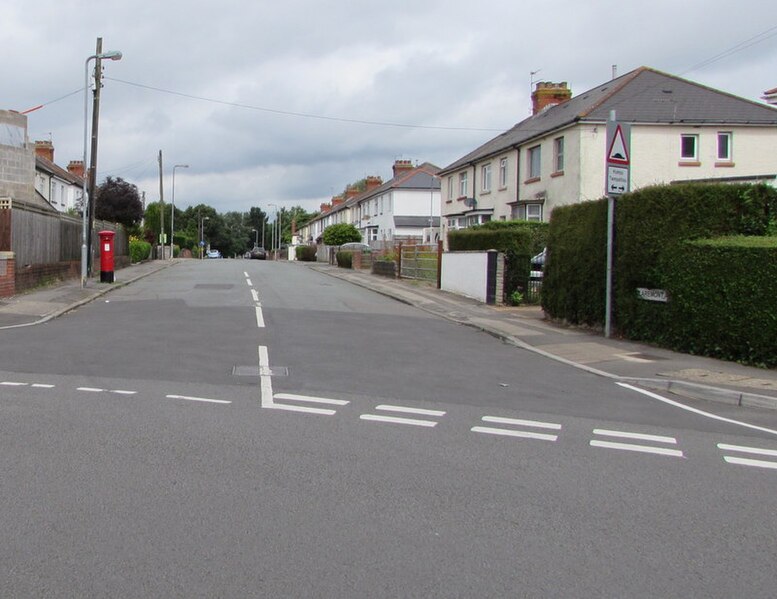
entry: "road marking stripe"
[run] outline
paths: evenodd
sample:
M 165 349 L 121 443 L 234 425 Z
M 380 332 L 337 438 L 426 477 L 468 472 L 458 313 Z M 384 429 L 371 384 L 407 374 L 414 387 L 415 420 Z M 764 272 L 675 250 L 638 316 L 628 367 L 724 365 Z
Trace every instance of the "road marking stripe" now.
M 683 451 L 658 447 L 643 446 L 639 445 L 601 441 L 595 440 L 591 440 L 590 445 L 594 447 L 608 448 L 626 451 L 630 451 L 648 453 L 668 456 L 683 457 Z
M 531 427 L 552 429 L 561 431 L 562 425 L 554 423 L 517 419 L 498 417 L 485 416 L 481 418 L 485 422 L 504 424 L 511 424 L 519 426 L 527 426 Z
M 677 444 L 676 438 L 664 436 L 636 433 L 599 429 L 594 429 L 593 434 L 598 435 L 624 438 L 657 442 L 671 444 Z
M 332 415 L 337 414 L 335 410 L 328 409 L 307 407 L 272 403 L 269 405 L 264 405 L 261 407 L 272 409 L 307 413 L 323 415 Z
M 258 352 L 260 372 L 260 401 L 263 408 L 273 407 L 273 393 L 270 373 L 268 350 L 266 346 L 258 346 Z
M 92 392 L 96 393 L 100 392 L 104 392 L 105 390 L 100 388 L 80 387 L 77 388 L 78 391 Z
M 29 383 L 20 382 L 2 381 L 4 382 L 0 382 L 0 385 L 7 386 L 27 386 L 28 384 Z
M 256 307 L 256 316 L 257 324 L 258 328 L 265 328 L 265 323 L 264 321 L 261 307 Z
M 508 436 L 532 439 L 539 440 L 556 441 L 559 436 L 555 435 L 523 431 L 476 426 L 471 429 L 472 432 L 482 433 L 496 435 Z
M 439 424 L 435 421 L 420 420 L 396 417 L 365 414 L 360 416 L 360 419 L 365 420 L 383 422 L 401 424 L 406 424 L 416 426 L 433 427 Z
M 762 427 L 723 417 L 688 406 L 653 393 L 626 383 L 617 382 L 616 384 L 624 388 L 630 389 L 637 392 L 652 398 L 682 409 L 716 420 L 729 423 L 772 434 L 777 436 L 777 430 Z
M 52 384 L 48 384 L 34 383 L 35 384 L 30 385 L 35 388 L 44 388 L 48 389 L 53 388 L 56 386 Z
M 279 393 L 274 395 L 274 399 L 279 399 L 297 401 L 302 401 L 316 403 L 339 405 L 343 406 L 349 404 L 349 401 L 316 397 L 304 396 L 300 395 Z
M 137 393 L 136 391 L 122 390 L 110 390 L 109 392 L 111 393 L 123 395 L 133 395 Z
M 259 298 L 258 293 L 255 289 L 251 289 L 251 293 L 252 295 L 253 301 L 258 303 L 259 302 Z
M 247 285 L 250 287 L 252 287 L 252 283 L 251 279 L 246 279 Z
M 175 399 L 181 399 L 191 401 L 203 402 L 221 404 L 231 404 L 231 401 L 205 398 L 196 397 L 179 395 L 166 395 L 166 398 Z
M 434 416 L 444 416 L 447 412 L 442 411 L 423 409 L 398 406 L 382 404 L 375 407 L 376 410 L 389 411 L 419 415 Z
M 724 460 L 728 463 L 747 466 L 764 468 L 773 469 L 777 469 L 777 462 L 773 462 L 760 460 L 755 460 L 751 459 L 734 457 L 730 456 L 724 456 Z
M 767 456 L 773 456 L 777 457 L 777 450 L 772 450 L 743 446 L 733 445 L 718 443 L 717 447 L 723 450 L 734 451 L 738 451 L 738 452 L 755 454 Z
M 246 278 L 249 278 L 249 275 L 245 270 L 244 273 L 243 273 Z

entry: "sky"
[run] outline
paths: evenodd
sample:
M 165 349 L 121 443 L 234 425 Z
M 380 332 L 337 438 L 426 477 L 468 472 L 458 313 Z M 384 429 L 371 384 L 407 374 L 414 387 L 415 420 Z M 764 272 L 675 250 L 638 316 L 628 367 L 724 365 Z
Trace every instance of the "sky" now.
M 0 0 L 0 109 L 23 111 L 43 105 L 27 115 L 29 140 L 52 140 L 58 165 L 83 158 L 85 61 L 95 53 L 97 37 L 103 39 L 103 51 L 118 50 L 124 55 L 120 61 L 105 61 L 99 125 L 98 182 L 111 175 L 134 183 L 150 203 L 159 199 L 158 153 L 162 152 L 165 201 L 171 200 L 173 165 L 189 164 L 175 170 L 175 203 L 180 208 L 205 202 L 220 212 L 249 210 L 253 205 L 273 213 L 269 205 L 316 210 L 351 183 L 372 174 L 391 179 L 394 160 L 402 159 L 444 167 L 530 115 L 531 81 L 567 82 L 575 96 L 608 80 L 615 64 L 620 75 L 644 65 L 758 102 L 765 90 L 777 87 L 777 3 L 772 0 L 656 0 L 644 2 L 602 0 L 538 2 L 495 0 L 483 4 L 457 0 L 350 0 L 154 1 Z

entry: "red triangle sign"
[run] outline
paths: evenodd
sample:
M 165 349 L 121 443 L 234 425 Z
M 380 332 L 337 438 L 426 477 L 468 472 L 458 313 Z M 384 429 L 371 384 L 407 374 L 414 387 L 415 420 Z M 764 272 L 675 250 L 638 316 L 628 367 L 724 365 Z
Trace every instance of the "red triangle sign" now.
M 629 166 L 630 162 L 629 152 L 626 146 L 625 139 L 620 123 L 617 127 L 610 146 L 607 159 L 608 163 Z

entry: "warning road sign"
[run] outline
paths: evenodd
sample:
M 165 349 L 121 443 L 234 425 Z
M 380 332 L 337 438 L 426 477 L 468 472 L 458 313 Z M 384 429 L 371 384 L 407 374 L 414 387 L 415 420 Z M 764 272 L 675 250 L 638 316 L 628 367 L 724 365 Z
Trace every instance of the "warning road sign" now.
M 628 143 L 623 130 L 623 126 L 619 123 L 616 127 L 611 141 L 609 145 L 608 156 L 607 160 L 609 164 L 615 164 L 625 166 L 630 166 L 630 161 Z

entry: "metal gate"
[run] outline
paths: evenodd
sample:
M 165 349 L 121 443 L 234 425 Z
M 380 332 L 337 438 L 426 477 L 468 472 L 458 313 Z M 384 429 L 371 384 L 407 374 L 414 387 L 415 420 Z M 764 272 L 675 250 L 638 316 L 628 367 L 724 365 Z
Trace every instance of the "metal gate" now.
M 399 248 L 400 252 L 400 277 L 403 278 L 422 280 L 436 283 L 438 276 L 439 252 L 438 244 L 412 245 L 401 244 Z

